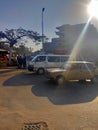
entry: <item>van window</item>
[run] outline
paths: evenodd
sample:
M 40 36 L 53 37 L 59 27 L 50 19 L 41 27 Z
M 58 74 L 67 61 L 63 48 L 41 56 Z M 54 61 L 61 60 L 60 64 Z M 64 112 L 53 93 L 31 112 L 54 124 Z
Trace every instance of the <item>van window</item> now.
M 47 60 L 48 58 L 48 62 L 60 62 L 60 57 L 58 56 L 48 56 Z
M 35 60 L 35 62 L 42 62 L 46 60 L 46 56 L 38 56 Z
M 67 56 L 61 56 L 61 62 L 65 62 L 69 59 L 68 58 Z

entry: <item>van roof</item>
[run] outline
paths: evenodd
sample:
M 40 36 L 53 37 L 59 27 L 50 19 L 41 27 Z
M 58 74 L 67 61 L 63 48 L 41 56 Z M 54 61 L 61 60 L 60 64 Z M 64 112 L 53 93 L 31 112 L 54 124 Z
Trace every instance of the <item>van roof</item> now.
M 35 56 L 71 56 L 69 55 L 65 55 L 53 54 L 39 54 Z

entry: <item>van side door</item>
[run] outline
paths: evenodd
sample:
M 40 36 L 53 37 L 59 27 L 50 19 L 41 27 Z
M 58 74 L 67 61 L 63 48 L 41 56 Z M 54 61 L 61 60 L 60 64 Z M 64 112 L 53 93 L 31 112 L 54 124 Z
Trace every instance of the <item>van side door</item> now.
M 60 67 L 60 56 L 47 56 L 47 68 L 55 68 Z

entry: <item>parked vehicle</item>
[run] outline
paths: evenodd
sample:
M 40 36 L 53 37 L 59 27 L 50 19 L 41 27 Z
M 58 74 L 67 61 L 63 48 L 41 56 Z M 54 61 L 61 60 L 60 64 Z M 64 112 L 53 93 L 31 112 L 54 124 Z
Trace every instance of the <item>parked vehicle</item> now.
M 1 49 L 0 49 L 0 67 L 7 66 L 8 66 L 8 62 L 9 58 L 8 59 L 9 52 L 7 50 Z
M 28 64 L 28 70 L 31 71 L 37 72 L 39 74 L 44 74 L 45 73 L 45 69 L 48 68 L 52 68 L 61 67 L 64 63 L 65 62 L 68 60 L 69 56 L 70 55 L 52 55 L 48 54 L 50 55 L 38 55 L 33 58 Z
M 65 64 L 60 68 L 51 69 L 47 69 L 45 74 L 46 78 L 51 79 L 55 81 L 56 81 L 57 84 L 60 85 L 64 83 L 66 81 L 74 80 L 85 81 L 89 79 L 89 80 L 94 81 L 95 76 L 98 74 L 98 70 L 94 63 L 85 61 L 67 61 L 69 62 L 65 62 L 67 63 Z

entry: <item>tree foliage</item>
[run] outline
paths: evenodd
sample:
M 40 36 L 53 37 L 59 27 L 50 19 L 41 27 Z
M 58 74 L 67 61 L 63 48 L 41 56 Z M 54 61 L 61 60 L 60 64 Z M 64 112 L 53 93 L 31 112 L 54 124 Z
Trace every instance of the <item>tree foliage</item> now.
M 25 37 L 25 36 L 29 38 L 34 39 L 36 41 L 40 41 L 41 40 L 41 36 L 36 32 L 28 30 L 22 29 L 24 28 L 20 28 L 18 29 L 6 29 L 5 32 L 0 31 L 0 38 L 6 38 L 8 43 L 9 43 L 10 47 L 13 47 L 18 41 L 19 40 L 23 37 Z

